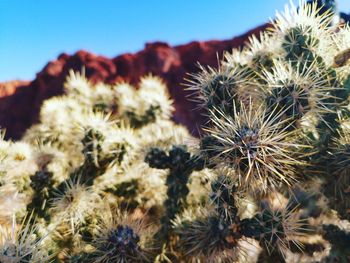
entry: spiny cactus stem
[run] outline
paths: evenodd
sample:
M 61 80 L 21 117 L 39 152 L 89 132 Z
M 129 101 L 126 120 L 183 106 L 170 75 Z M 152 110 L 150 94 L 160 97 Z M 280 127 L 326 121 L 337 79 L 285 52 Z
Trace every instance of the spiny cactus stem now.
M 168 154 L 163 150 L 156 148 L 152 148 L 148 153 L 145 160 L 149 165 L 151 167 L 161 169 L 170 169 L 169 173 L 166 179 L 167 191 L 167 198 L 164 203 L 165 209 L 165 213 L 161 220 L 162 226 L 158 232 L 157 235 L 161 237 L 165 240 L 170 236 L 171 221 L 175 219 L 176 215 L 182 212 L 186 206 L 186 198 L 189 192 L 187 185 L 191 173 L 196 170 L 200 170 L 204 168 L 204 161 L 200 158 L 196 156 L 191 156 L 184 145 L 172 146 L 172 148 Z

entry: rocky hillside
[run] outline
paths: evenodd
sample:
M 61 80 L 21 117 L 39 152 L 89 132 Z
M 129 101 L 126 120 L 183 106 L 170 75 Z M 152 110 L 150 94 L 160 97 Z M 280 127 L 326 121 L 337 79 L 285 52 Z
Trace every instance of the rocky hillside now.
M 149 73 L 160 76 L 166 81 L 171 95 L 175 102 L 176 110 L 174 117 L 175 121 L 186 125 L 193 134 L 198 134 L 198 129 L 205 119 L 198 111 L 194 111 L 195 105 L 186 96 L 190 93 L 181 85 L 187 72 L 193 72 L 197 71 L 196 61 L 206 65 L 217 66 L 218 57 L 225 51 L 242 46 L 251 34 L 255 34 L 264 29 L 268 25 L 263 25 L 252 30 L 241 36 L 222 41 L 191 42 L 187 44 L 176 46 L 171 46 L 166 43 L 159 42 L 146 44 L 144 49 L 134 54 L 123 54 L 113 58 L 95 55 L 86 51 L 79 51 L 72 55 L 64 54 L 59 55 L 57 59 L 50 62 L 38 73 L 33 81 L 16 81 L 4 83 L 0 83 L 0 126 L 6 129 L 6 138 L 19 139 L 23 133 L 32 123 L 36 122 L 39 110 L 43 100 L 63 93 L 63 83 L 70 69 L 80 71 L 84 66 L 87 77 L 94 82 L 101 81 L 111 83 L 123 80 L 136 84 L 141 76 Z

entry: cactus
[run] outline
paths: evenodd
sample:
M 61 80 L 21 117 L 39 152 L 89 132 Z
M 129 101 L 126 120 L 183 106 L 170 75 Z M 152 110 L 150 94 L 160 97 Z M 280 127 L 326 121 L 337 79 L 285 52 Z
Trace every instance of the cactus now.
M 152 262 L 155 247 L 148 247 L 156 231 L 152 230 L 166 200 L 166 172 L 152 168 L 144 162 L 147 152 L 154 148 L 170 149 L 174 145 L 182 145 L 187 141 L 193 139 L 184 127 L 175 124 L 170 120 L 173 107 L 165 86 L 160 79 L 152 76 L 143 77 L 137 90 L 124 82 L 111 86 L 100 83 L 95 85 L 86 79 L 83 73 L 70 73 L 65 85 L 66 95 L 45 101 L 40 113 L 40 121 L 26 132 L 21 142 L 9 142 L 2 139 L 0 144 L 1 164 L 1 187 L 0 191 L 1 207 L 4 211 L 1 215 L 1 246 L 4 256 L 10 255 L 18 258 L 6 262 L 48 262 L 51 258 L 56 262 Z M 34 257 L 28 252 L 22 260 L 14 245 L 10 245 L 5 236 L 23 220 L 31 231 L 28 242 L 19 235 L 13 238 L 13 242 L 27 242 L 19 248 L 49 252 L 40 258 Z M 176 171 L 183 171 L 185 179 L 196 167 L 186 172 L 181 161 L 187 162 L 187 157 L 192 155 L 188 152 L 174 146 L 169 163 Z M 197 187 L 190 190 L 191 183 L 186 181 L 184 187 L 186 194 L 180 198 L 184 203 L 188 193 L 196 197 Z M 30 221 L 24 217 L 26 213 L 31 213 Z M 138 220 L 139 216 L 145 216 L 144 220 Z M 174 193 L 178 194 L 176 187 Z
M 347 133 L 349 128 L 348 99 L 348 79 L 350 74 L 347 53 L 350 33 L 348 24 L 340 27 L 332 23 L 335 14 L 334 1 L 309 3 L 301 1 L 299 8 L 292 5 L 286 8 L 284 13 L 278 13 L 270 31 L 261 34 L 259 38 L 253 37 L 243 50 L 225 54 L 218 71 L 201 67 L 201 72 L 194 76 L 189 85 L 206 110 L 209 119 L 199 146 L 207 167 L 219 174 L 213 182 L 214 186 L 219 182 L 232 182 L 219 189 L 220 196 L 226 196 L 226 201 L 222 203 L 219 197 L 207 205 L 210 212 L 205 215 L 194 212 L 189 219 L 186 210 L 174 223 L 179 235 L 179 243 L 186 247 L 183 252 L 191 259 L 190 250 L 199 258 L 210 258 L 213 262 L 225 261 L 226 249 L 222 246 L 228 235 L 211 236 L 213 242 L 207 251 L 208 242 L 203 236 L 203 243 L 193 241 L 201 236 L 208 235 L 214 221 L 216 229 L 235 229 L 234 239 L 238 244 L 254 240 L 258 242 L 262 252 L 256 251 L 257 257 L 250 255 L 248 260 L 263 262 L 308 262 L 337 260 L 347 263 L 348 255 L 333 236 L 346 237 L 349 230 L 348 225 L 330 233 L 329 222 L 333 220 L 333 225 L 340 224 L 339 219 L 348 219 Z M 215 83 L 215 91 L 223 90 L 229 95 L 220 97 L 222 101 L 212 100 L 213 92 L 207 92 L 208 83 Z M 240 261 L 240 253 L 249 254 L 244 246 L 236 245 L 236 260 Z M 236 82 L 223 81 L 232 78 L 231 72 L 244 72 Z M 311 240 L 319 235 L 324 236 L 316 242 Z M 235 189 L 228 199 L 228 189 Z M 333 248 L 327 252 L 327 244 Z M 218 195 L 209 194 L 209 199 Z M 205 221 L 208 228 L 202 227 Z M 252 209 L 247 213 L 246 208 Z
M 126 214 L 119 211 L 114 211 L 114 212 L 107 208 L 104 216 L 98 224 L 96 228 L 96 233 L 91 242 L 96 249 L 96 250 L 90 253 L 86 253 L 84 256 L 84 260 L 91 262 L 151 262 L 152 252 L 155 248 L 152 245 L 152 230 L 148 228 L 141 219 L 135 219 L 131 218 Z
M 155 237 L 161 240 L 166 245 L 171 240 L 172 232 L 172 222 L 178 214 L 182 213 L 188 204 L 186 198 L 189 192 L 188 183 L 190 175 L 194 171 L 204 169 L 204 163 L 202 159 L 197 156 L 191 156 L 191 154 L 184 145 L 174 145 L 169 151 L 168 153 L 158 148 L 151 148 L 144 159 L 149 165 L 150 167 L 160 169 L 168 169 L 170 170 L 165 182 L 167 189 L 167 198 L 164 203 L 165 214 L 160 218 L 161 226 Z
M 336 24 L 334 1 L 300 1 L 299 8 L 292 5 L 277 15 L 269 30 L 251 38 L 245 47 L 225 54 L 217 69 L 200 65 L 199 73 L 190 75 L 187 85 L 208 119 L 200 138 L 193 138 L 185 128 L 170 120 L 174 108 L 163 81 L 150 75 L 142 78 L 137 89 L 126 83 L 111 85 L 90 82 L 83 73 L 71 72 L 65 84 L 65 95 L 47 100 L 42 105 L 38 123 L 32 126 L 19 142 L 0 140 L 0 262 L 7 262 L 238 262 L 349 262 L 350 210 L 350 116 L 349 112 L 350 72 L 350 26 Z

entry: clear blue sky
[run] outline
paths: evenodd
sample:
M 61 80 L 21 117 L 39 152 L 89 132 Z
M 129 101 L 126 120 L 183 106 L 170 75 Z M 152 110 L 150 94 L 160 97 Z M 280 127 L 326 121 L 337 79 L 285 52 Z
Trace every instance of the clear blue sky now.
M 242 33 L 266 21 L 275 14 L 275 10 L 281 10 L 289 0 L 165 0 L 23 0 L 0 0 L 0 81 L 16 79 L 30 80 L 34 78 L 36 72 L 40 71 L 47 62 L 54 59 L 62 52 L 73 53 L 80 49 L 84 49 L 102 55 L 112 57 L 125 52 L 135 52 L 143 48 L 145 42 L 160 41 L 166 41 L 173 45 L 185 43 L 194 40 L 226 39 Z M 338 8 L 350 13 L 350 0 L 338 0 Z

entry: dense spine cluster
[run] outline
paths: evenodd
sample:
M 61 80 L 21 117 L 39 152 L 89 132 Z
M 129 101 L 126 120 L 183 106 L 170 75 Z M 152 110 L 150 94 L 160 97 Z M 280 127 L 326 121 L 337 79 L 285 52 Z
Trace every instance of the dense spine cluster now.
M 192 221 L 183 213 L 184 220 L 179 216 L 175 225 L 179 233 L 179 239 L 189 251 L 196 252 L 185 254 L 190 258 L 201 258 L 214 262 L 226 262 L 227 250 L 221 245 L 227 241 L 228 235 L 220 236 L 221 242 L 214 241 L 219 236 L 210 235 L 204 224 L 210 229 L 234 230 L 229 239 L 235 241 L 235 260 L 245 262 L 335 262 L 347 262 L 350 254 L 336 242 L 336 236 L 345 241 L 349 231 L 348 186 L 350 175 L 347 171 L 349 119 L 348 108 L 348 80 L 350 75 L 349 60 L 347 53 L 350 35 L 349 26 L 334 23 L 334 2 L 318 3 L 300 1 L 299 7 L 287 6 L 283 14 L 278 12 L 271 29 L 257 37 L 252 37 L 246 47 L 226 54 L 217 71 L 200 66 L 201 72 L 193 76 L 189 86 L 206 111 L 209 120 L 200 143 L 200 152 L 207 166 L 218 175 L 212 182 L 212 192 L 209 197 L 206 216 L 193 210 Z M 258 242 L 261 251 L 255 250 L 256 259 L 251 250 L 246 250 L 245 242 Z M 212 237 L 210 250 L 203 235 Z M 203 236 L 203 243 L 193 241 Z M 240 257 L 240 254 L 249 255 L 250 259 Z M 216 227 L 210 226 L 215 221 Z
M 173 107 L 165 86 L 160 79 L 150 76 L 142 78 L 138 89 L 123 82 L 113 86 L 90 83 L 83 74 L 71 72 L 65 84 L 66 95 L 45 101 L 40 113 L 40 122 L 27 131 L 21 142 L 13 142 L 2 140 L 0 144 L 1 164 L 0 205 L 1 212 L 0 243 L 0 262 L 7 262 L 100 262 L 152 262 L 157 255 L 160 245 L 152 241 L 155 236 L 163 236 L 164 243 L 168 237 L 162 230 L 171 232 L 171 220 L 188 205 L 196 204 L 195 196 L 205 198 L 205 183 L 198 187 L 197 182 L 203 180 L 200 171 L 204 164 L 198 156 L 188 150 L 184 143 L 193 139 L 184 127 L 175 124 L 170 120 Z M 163 149 L 166 160 L 156 154 L 152 158 L 150 154 L 155 149 Z M 198 171 L 191 183 L 189 178 L 193 171 Z M 162 227 L 157 229 L 158 218 L 162 218 Z M 167 208 L 165 214 L 161 216 L 163 206 Z M 166 171 L 168 167 L 171 171 L 168 176 Z M 164 163 L 160 167 L 157 162 Z

